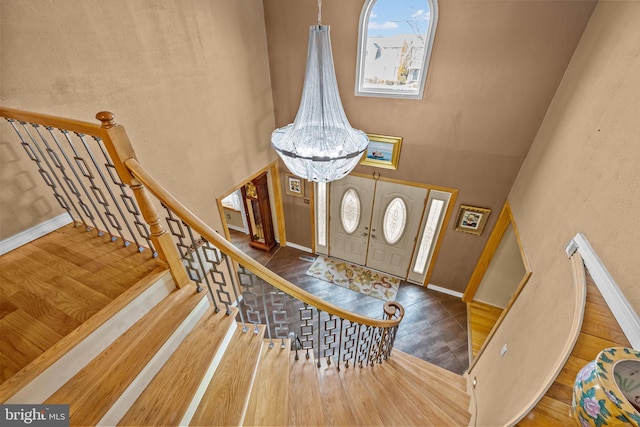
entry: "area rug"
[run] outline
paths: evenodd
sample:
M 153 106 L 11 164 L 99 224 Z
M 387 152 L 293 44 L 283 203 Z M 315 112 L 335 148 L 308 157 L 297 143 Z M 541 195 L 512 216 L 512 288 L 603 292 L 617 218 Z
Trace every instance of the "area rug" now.
M 401 279 L 396 277 L 341 260 L 324 256 L 319 256 L 305 274 L 345 288 L 386 301 L 391 301 L 395 300 Z

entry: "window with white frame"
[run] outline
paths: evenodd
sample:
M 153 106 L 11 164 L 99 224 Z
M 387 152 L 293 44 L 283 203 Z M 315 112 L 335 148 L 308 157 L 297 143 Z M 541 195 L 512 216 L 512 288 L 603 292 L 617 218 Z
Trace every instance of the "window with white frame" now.
M 366 0 L 361 13 L 359 27 L 357 69 L 355 95 L 360 96 L 390 97 L 414 99 L 422 99 L 437 21 L 437 0 Z

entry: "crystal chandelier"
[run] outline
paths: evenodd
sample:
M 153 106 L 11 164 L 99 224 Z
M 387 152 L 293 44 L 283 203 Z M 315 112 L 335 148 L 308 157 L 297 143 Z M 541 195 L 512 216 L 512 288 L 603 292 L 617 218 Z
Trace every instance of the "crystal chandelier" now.
M 369 142 L 367 135 L 363 132 L 352 128 L 342 106 L 334 70 L 328 26 L 321 25 L 321 0 L 319 0 L 318 25 L 310 26 L 307 61 L 302 96 L 298 112 L 293 123 L 273 131 L 271 141 L 273 147 L 293 174 L 311 181 L 322 182 L 330 182 L 346 176 L 358 163 Z

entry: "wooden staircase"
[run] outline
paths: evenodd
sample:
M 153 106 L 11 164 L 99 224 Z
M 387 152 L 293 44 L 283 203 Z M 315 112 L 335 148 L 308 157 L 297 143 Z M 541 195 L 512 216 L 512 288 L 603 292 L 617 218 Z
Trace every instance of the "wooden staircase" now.
M 323 360 L 319 369 L 312 353 L 307 360 L 303 351 L 297 361 L 287 339 L 284 350 L 277 341 L 272 348 L 264 337 L 264 326 L 255 335 L 252 328 L 246 333 L 235 321 L 235 314 L 215 313 L 202 294 L 186 288 L 173 292 L 43 402 L 70 404 L 71 425 L 134 425 L 147 426 L 170 425 L 381 425 L 464 426 L 469 422 L 466 381 L 460 376 L 395 350 L 392 358 L 380 365 L 339 369 Z M 181 339 L 173 337 L 181 329 L 191 328 Z M 194 326 L 184 326 L 185 320 Z
M 322 358 L 319 368 L 313 354 L 300 351 L 297 361 L 288 340 L 284 344 L 266 339 L 264 326 L 244 332 L 241 324 L 236 323 L 236 308 L 229 314 L 213 311 L 205 292 L 197 293 L 194 285 L 170 291 L 171 279 L 167 271 L 154 270 L 128 291 L 137 295 L 124 294 L 125 302 L 117 299 L 94 316 L 96 324 L 91 327 L 91 319 L 49 349 L 0 388 L 0 401 L 4 403 L 53 403 L 69 404 L 71 425 L 154 425 L 400 425 L 445 426 L 468 425 L 469 419 L 466 379 L 396 350 L 390 359 L 379 365 L 347 368 L 342 364 L 340 370 Z M 11 385 L 20 387 L 17 393 L 9 391 Z M 50 364 L 48 369 L 38 364 Z

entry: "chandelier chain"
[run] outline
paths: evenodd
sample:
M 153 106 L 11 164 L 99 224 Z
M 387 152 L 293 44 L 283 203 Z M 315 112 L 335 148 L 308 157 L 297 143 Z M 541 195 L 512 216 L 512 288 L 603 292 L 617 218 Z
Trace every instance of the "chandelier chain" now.
M 318 23 L 319 27 L 321 25 L 322 13 L 322 0 L 318 0 Z

